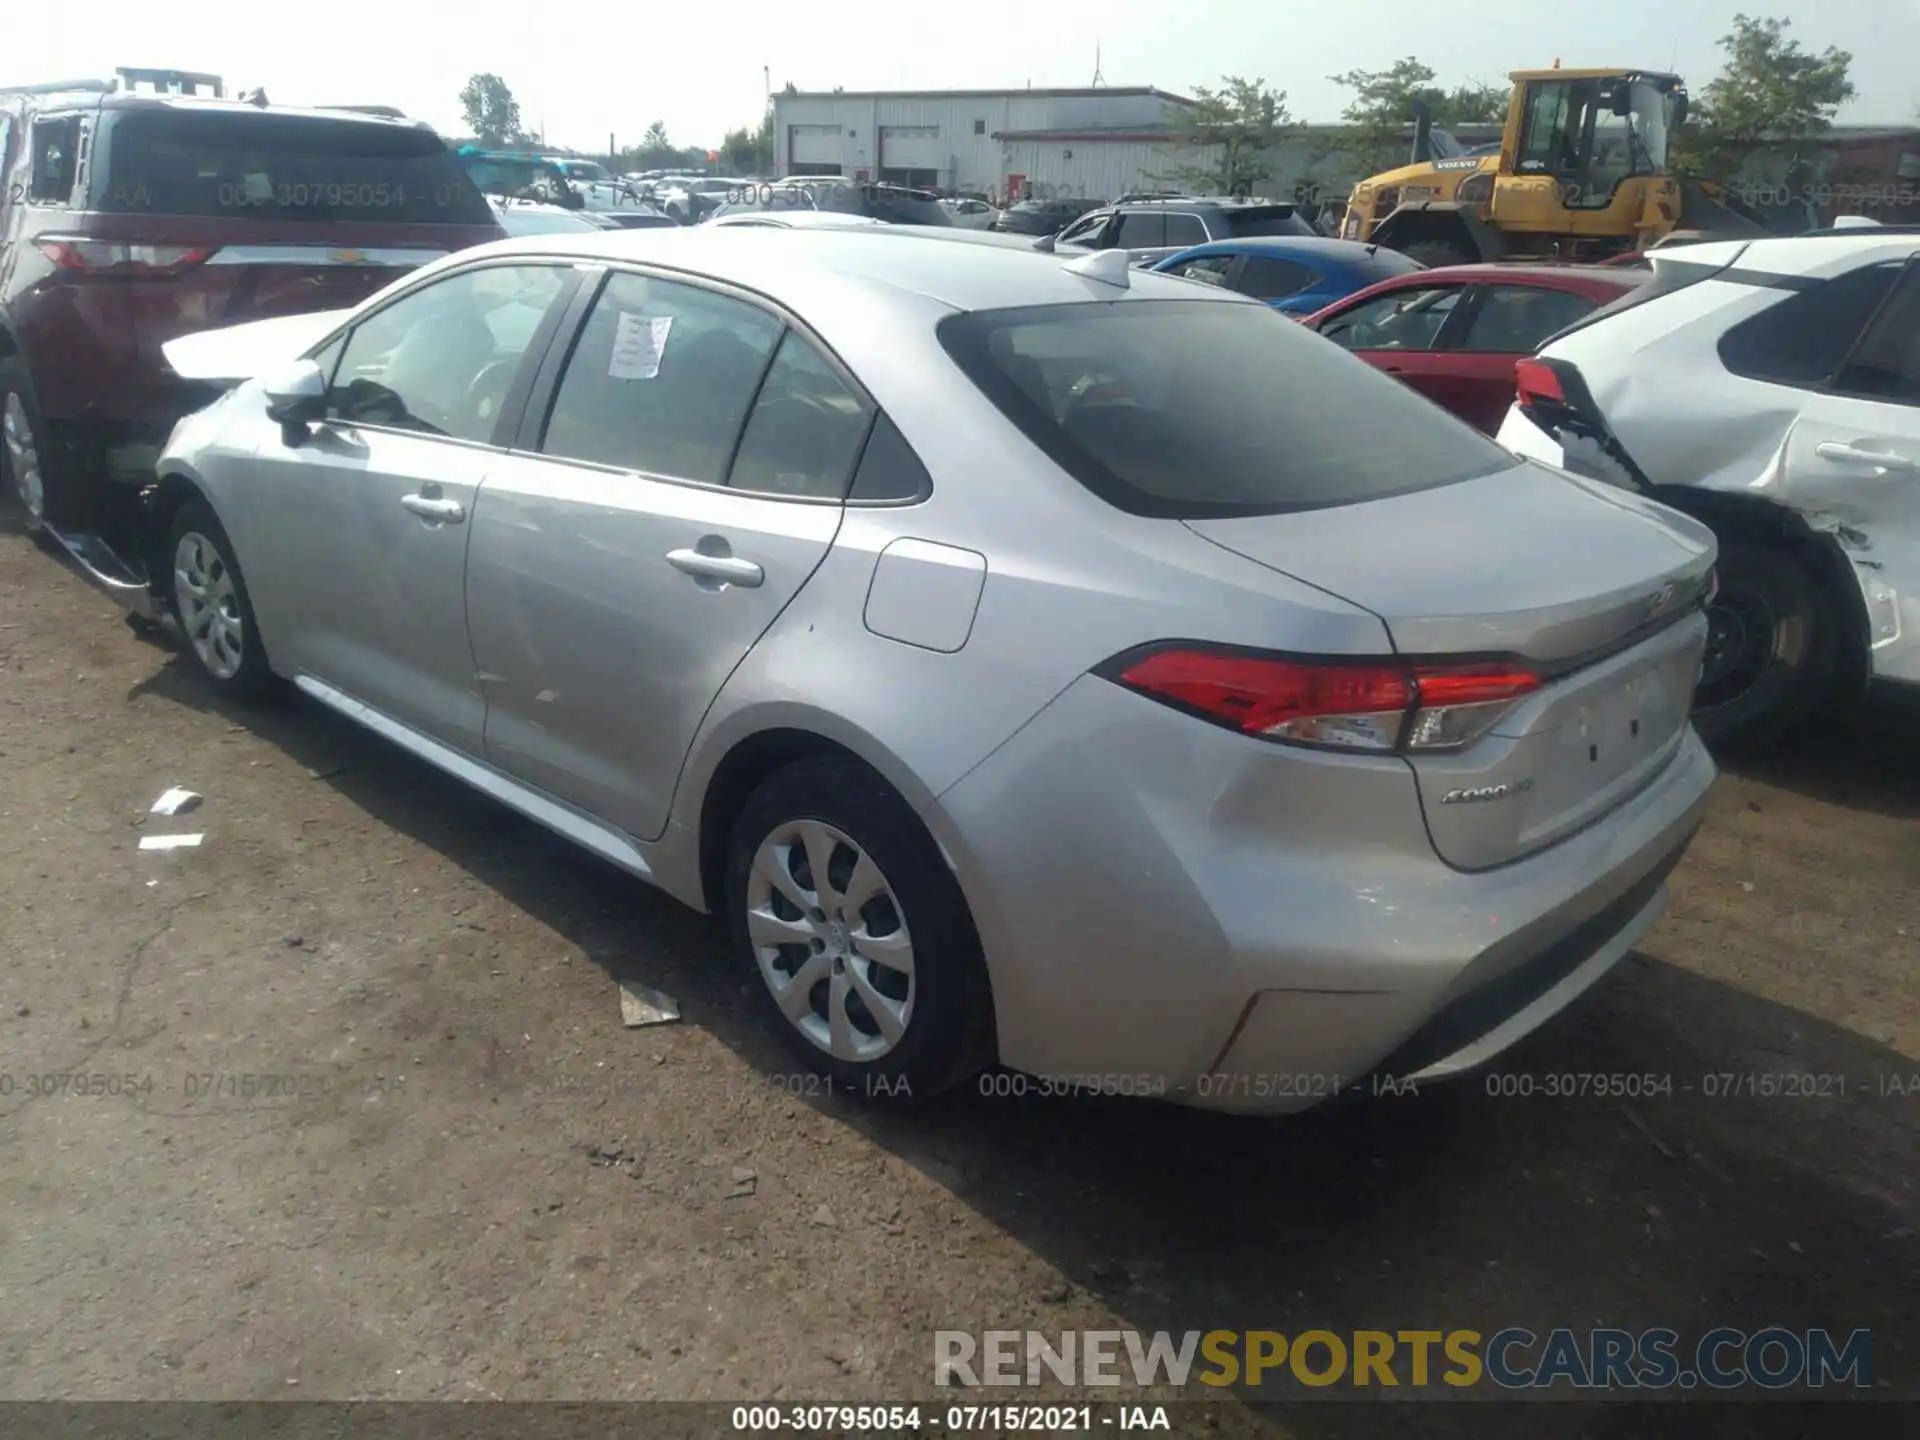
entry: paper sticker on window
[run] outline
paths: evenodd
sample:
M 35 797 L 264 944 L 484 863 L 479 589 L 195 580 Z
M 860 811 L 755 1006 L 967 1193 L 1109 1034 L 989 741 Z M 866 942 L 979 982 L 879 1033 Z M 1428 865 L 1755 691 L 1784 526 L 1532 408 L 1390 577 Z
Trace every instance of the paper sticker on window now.
M 630 380 L 654 379 L 659 373 L 674 317 L 645 317 L 623 312 L 619 317 L 608 373 L 611 378 Z
M 243 193 L 246 200 L 253 203 L 264 203 L 273 199 L 274 189 L 270 178 L 265 172 L 249 172 L 244 176 Z

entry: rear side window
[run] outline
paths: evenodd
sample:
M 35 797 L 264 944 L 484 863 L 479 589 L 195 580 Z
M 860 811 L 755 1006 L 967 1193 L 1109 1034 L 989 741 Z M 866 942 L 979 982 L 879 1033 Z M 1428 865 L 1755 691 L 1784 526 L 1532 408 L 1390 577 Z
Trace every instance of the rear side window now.
M 1531 355 L 1545 339 L 1584 317 L 1594 306 L 1594 301 L 1575 293 L 1524 286 L 1496 285 L 1485 288 L 1458 348 L 1467 351 Z
M 940 340 L 960 368 L 1029 439 L 1096 495 L 1128 513 L 1165 518 L 1195 518 L 1276 513 L 1350 504 L 1455 482 L 1510 467 L 1515 457 L 1397 382 L 1338 350 L 1265 305 L 1199 300 L 1077 304 L 978 312 L 950 317 L 939 325 Z
M 1170 212 L 1165 216 L 1166 234 L 1165 244 L 1169 246 L 1187 246 L 1205 243 L 1210 238 L 1204 224 L 1198 216 L 1181 212 Z
M 730 457 L 784 327 L 778 319 L 746 302 L 694 286 L 622 272 L 611 276 L 578 338 L 557 391 L 541 448 L 548 455 L 710 484 L 725 484 Z
M 812 344 L 790 329 L 784 336 L 755 401 L 727 480 L 731 487 L 773 494 L 823 499 L 843 498 L 851 470 L 869 428 L 871 412 Z
M 1135 249 L 1162 248 L 1167 244 L 1167 216 L 1162 212 L 1134 212 L 1122 214 L 1114 236 L 1109 243 L 1113 247 L 1131 250 Z
M 1249 296 L 1262 299 L 1279 299 L 1294 295 L 1311 285 L 1318 277 L 1310 268 L 1298 262 L 1262 256 L 1250 256 L 1247 260 L 1236 288 Z
M 491 226 L 494 221 L 485 199 L 439 138 L 428 130 L 347 119 L 282 114 L 193 111 L 140 111 L 119 115 L 104 138 L 105 163 L 97 167 L 94 205 L 99 210 L 117 213 L 245 217 L 250 219 L 428 223 Z
M 1280 235 L 1314 235 L 1317 231 L 1291 206 L 1258 206 L 1222 211 L 1229 235 L 1234 238 Z
M 77 115 L 37 121 L 32 128 L 32 160 L 29 181 L 29 199 L 35 202 L 59 204 L 68 200 L 73 186 L 80 135 L 80 121 Z
M 1835 389 L 1844 393 L 1908 405 L 1920 404 L 1920 270 L 1908 265 L 1888 301 L 1875 317 L 1873 323 L 1833 384 Z
M 1796 387 L 1822 387 L 1835 375 L 1872 315 L 1890 293 L 1902 267 L 1897 262 L 1863 267 L 1806 289 L 1790 291 L 1765 310 L 1729 328 L 1718 345 L 1721 360 L 1733 374 Z

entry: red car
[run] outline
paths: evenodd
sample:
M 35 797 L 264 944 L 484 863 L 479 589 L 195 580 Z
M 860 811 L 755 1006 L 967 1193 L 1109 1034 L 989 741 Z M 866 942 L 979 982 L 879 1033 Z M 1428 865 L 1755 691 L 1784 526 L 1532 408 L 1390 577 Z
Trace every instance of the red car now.
M 1430 269 L 1388 279 L 1354 293 L 1302 322 L 1491 435 L 1497 431 L 1515 397 L 1515 364 L 1555 333 L 1640 287 L 1651 273 L 1617 266 L 1485 264 Z

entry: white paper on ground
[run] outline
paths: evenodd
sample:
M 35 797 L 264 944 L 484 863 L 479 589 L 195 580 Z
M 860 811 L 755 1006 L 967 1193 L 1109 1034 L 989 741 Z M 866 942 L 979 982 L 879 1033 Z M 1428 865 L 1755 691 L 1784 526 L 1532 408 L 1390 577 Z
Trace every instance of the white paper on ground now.
M 619 317 L 608 373 L 611 378 L 631 380 L 648 380 L 658 376 L 674 317 L 646 317 L 624 312 Z
M 197 793 L 178 787 L 171 787 L 153 803 L 150 813 L 165 816 L 173 816 L 191 811 L 201 803 L 202 797 Z
M 668 1023 L 680 1019 L 678 1001 L 663 992 L 633 980 L 621 979 L 619 983 L 623 1023 L 630 1028 Z
M 204 835 L 196 833 L 183 835 L 152 835 L 143 837 L 138 847 L 142 850 L 169 850 L 196 847 L 201 844 Z

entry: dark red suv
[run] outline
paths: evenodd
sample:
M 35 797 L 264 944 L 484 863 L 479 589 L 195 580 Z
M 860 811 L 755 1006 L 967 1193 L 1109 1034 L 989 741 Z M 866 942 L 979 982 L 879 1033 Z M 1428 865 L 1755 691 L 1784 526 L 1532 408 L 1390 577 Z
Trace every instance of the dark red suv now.
M 503 236 L 483 196 L 430 127 L 373 110 L 308 110 L 221 98 L 217 77 L 123 70 L 122 79 L 0 91 L 0 473 L 25 505 L 29 527 L 48 530 L 74 550 L 73 536 L 113 532 L 177 420 L 213 397 L 168 369 L 160 346 L 184 333 L 270 317 L 351 306 L 414 267 L 446 252 Z M 167 93 L 141 93 L 124 82 L 156 77 Z

